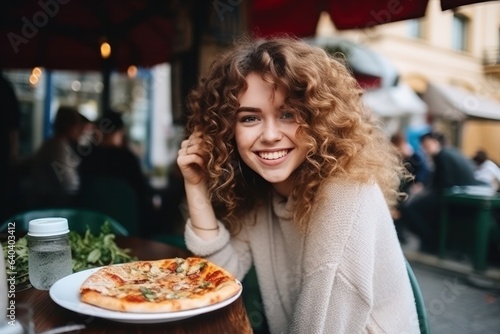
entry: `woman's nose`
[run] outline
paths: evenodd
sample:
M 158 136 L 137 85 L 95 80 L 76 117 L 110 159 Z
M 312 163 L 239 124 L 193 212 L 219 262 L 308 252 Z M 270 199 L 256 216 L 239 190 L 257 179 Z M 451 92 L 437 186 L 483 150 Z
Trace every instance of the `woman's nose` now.
M 275 121 L 270 121 L 265 124 L 261 135 L 261 140 L 264 141 L 270 142 L 275 141 L 282 139 L 282 135 L 283 135 L 279 126 Z

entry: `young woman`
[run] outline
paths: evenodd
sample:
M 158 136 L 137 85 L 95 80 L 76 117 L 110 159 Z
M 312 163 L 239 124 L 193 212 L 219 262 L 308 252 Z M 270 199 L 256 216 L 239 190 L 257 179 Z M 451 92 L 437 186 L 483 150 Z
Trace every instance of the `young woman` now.
M 184 178 L 189 214 L 185 232 L 186 244 L 192 252 L 223 266 L 242 279 L 253 263 L 256 270 L 267 320 L 272 333 L 418 333 L 418 321 L 412 292 L 401 251 L 389 210 L 398 200 L 398 187 L 405 171 L 394 148 L 372 120 L 362 104 L 360 88 L 344 65 L 328 56 L 324 51 L 298 40 L 284 38 L 241 42 L 214 62 L 210 70 L 189 97 L 188 139 L 182 142 L 177 161 Z

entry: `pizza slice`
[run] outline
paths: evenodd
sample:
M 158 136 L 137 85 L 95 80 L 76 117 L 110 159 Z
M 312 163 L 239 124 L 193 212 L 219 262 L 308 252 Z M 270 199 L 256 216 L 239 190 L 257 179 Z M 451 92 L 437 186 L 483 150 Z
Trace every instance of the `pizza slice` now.
M 211 305 L 225 300 L 237 294 L 242 288 L 240 283 L 226 270 L 204 259 L 195 257 L 190 257 L 185 259 L 178 258 L 149 261 L 139 261 L 103 267 L 88 277 L 80 287 L 80 295 L 83 302 L 114 311 L 146 313 L 173 312 L 192 309 Z

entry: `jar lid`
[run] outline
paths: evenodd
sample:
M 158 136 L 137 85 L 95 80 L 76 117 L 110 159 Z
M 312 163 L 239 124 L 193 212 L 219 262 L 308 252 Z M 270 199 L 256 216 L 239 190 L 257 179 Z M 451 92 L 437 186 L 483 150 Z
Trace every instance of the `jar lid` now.
M 66 218 L 58 217 L 51 217 L 47 218 L 34 219 L 29 222 L 28 235 L 37 237 L 52 236 L 64 234 L 69 233 L 68 222 Z

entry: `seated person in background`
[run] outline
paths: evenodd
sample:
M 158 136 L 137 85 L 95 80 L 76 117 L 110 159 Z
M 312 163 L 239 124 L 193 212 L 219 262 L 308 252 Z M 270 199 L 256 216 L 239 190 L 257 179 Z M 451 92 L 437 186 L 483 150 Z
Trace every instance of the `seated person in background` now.
M 500 168 L 494 162 L 490 160 L 485 150 L 478 150 L 472 159 L 474 161 L 476 168 L 475 173 L 475 177 L 479 180 L 490 186 L 495 192 L 500 192 Z M 493 209 L 492 212 L 494 219 L 499 226 L 500 224 L 500 209 Z M 498 260 L 500 260 L 500 245 L 497 245 L 495 255 Z
M 148 222 L 151 214 L 152 206 L 150 188 L 146 178 L 142 170 L 139 158 L 127 147 L 126 140 L 125 125 L 120 113 L 109 109 L 97 122 L 94 130 L 95 138 L 90 141 L 94 144 L 83 158 L 78 170 L 83 187 L 92 178 L 98 176 L 111 176 L 125 181 L 129 184 L 136 194 L 140 211 L 140 220 Z
M 488 157 L 487 153 L 483 150 L 478 150 L 472 159 L 475 163 L 476 167 L 474 175 L 479 180 L 490 186 L 496 191 L 500 191 L 500 168 L 492 161 Z
M 429 176 L 430 172 L 425 156 L 413 149 L 406 139 L 404 133 L 398 132 L 391 137 L 391 141 L 399 151 L 403 159 L 405 166 L 414 177 L 414 179 L 410 182 L 405 183 L 402 190 L 409 194 L 414 194 L 423 190 Z
M 420 140 L 423 150 L 431 157 L 434 164 L 434 170 L 428 187 L 420 193 L 412 197 L 405 203 L 401 207 L 402 218 L 406 227 L 420 238 L 421 244 L 421 250 L 432 253 L 437 251 L 441 202 L 441 196 L 445 190 L 454 186 L 481 185 L 485 185 L 474 177 L 474 168 L 470 160 L 456 149 L 446 145 L 446 141 L 444 135 L 438 132 L 431 132 L 421 136 Z
M 401 190 L 410 196 L 418 193 L 423 190 L 428 178 L 430 174 L 430 170 L 427 162 L 425 156 L 419 152 L 415 151 L 408 142 L 403 132 L 398 132 L 391 136 L 391 142 L 397 149 L 401 155 L 403 162 L 408 170 L 414 177 L 412 181 L 403 181 L 401 185 Z M 401 220 L 400 206 L 391 211 L 398 234 L 398 237 L 401 242 L 405 242 L 404 231 L 404 224 Z M 403 201 L 400 205 L 404 205 Z
M 75 149 L 83 129 L 83 118 L 75 107 L 61 106 L 58 110 L 53 123 L 53 136 L 44 142 L 41 147 L 37 150 L 31 160 L 30 173 L 25 196 L 27 208 L 31 208 L 62 206 L 71 206 L 73 203 L 78 191 L 80 183 L 77 169 L 81 160 Z

